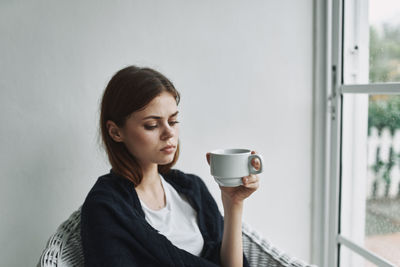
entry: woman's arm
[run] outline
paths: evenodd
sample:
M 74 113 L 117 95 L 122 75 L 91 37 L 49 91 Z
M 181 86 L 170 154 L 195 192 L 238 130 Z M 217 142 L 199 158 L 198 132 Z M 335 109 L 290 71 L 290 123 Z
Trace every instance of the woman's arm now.
M 224 210 L 224 228 L 220 256 L 222 266 L 226 267 L 243 266 L 242 233 L 242 222 L 243 204 L 244 200 L 257 190 L 259 186 L 259 176 L 252 174 L 242 178 L 243 185 L 236 187 L 224 187 L 220 186 L 222 199 Z M 258 159 L 253 159 L 252 164 L 254 168 L 258 170 L 260 167 L 260 163 Z M 207 161 L 209 162 L 211 154 L 207 153 Z M 256 152 L 252 150 L 251 154 L 256 154 Z
M 222 193 L 222 197 L 224 209 L 224 227 L 223 236 L 220 255 L 222 266 L 242 266 L 243 264 L 242 234 L 242 220 L 243 202 L 233 203 L 226 197 Z

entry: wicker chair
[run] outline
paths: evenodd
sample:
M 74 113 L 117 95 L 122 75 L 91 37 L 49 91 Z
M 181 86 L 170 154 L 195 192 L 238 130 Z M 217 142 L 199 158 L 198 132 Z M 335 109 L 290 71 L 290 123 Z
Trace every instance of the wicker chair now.
M 80 226 L 80 217 L 81 207 L 59 226 L 56 232 L 50 237 L 37 265 L 39 267 L 77 267 L 84 266 L 83 261 L 84 259 L 81 245 Z M 250 266 L 258 267 L 260 266 L 283 267 L 311 267 L 313 266 L 289 256 L 275 247 L 270 243 L 264 239 L 255 231 L 251 229 L 248 225 L 244 224 L 242 229 L 243 239 L 243 250 L 249 262 Z

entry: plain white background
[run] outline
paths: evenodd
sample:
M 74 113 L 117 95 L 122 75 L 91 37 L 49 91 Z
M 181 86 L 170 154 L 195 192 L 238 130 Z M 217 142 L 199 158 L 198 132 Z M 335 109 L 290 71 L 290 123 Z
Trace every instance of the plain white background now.
M 291 255 L 309 261 L 311 242 L 312 85 L 313 39 L 312 26 L 313 0 L 253 1 L 86 1 L 7 1 L 0 2 L 0 123 L 0 266 L 31 266 L 36 264 L 48 238 L 65 219 L 82 204 L 86 195 L 98 177 L 108 172 L 110 168 L 98 138 L 99 101 L 107 82 L 116 71 L 128 65 L 150 66 L 160 71 L 170 78 L 181 93 L 181 155 L 176 168 L 201 176 L 220 205 L 219 189 L 211 177 L 205 158 L 205 152 L 218 148 L 236 147 L 253 149 L 265 156 L 265 171 L 261 176 L 261 187 L 245 204 L 244 220 L 274 244 Z

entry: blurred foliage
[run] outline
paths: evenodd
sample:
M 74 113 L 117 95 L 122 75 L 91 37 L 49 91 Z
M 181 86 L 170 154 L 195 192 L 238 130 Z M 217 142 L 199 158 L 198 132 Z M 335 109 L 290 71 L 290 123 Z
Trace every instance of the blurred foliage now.
M 378 131 L 378 134 L 381 135 L 383 129 L 388 128 L 393 136 L 396 130 L 396 129 L 400 129 L 400 96 L 387 96 L 383 98 L 378 98 L 370 96 L 368 115 L 368 132 L 370 136 L 371 128 L 375 127 Z
M 400 81 L 400 25 L 383 24 L 380 28 L 370 26 L 370 50 L 369 65 L 370 63 L 369 79 L 371 83 L 382 82 L 396 82 Z M 395 130 L 400 128 L 400 96 L 370 96 L 368 119 L 368 133 L 369 135 L 372 127 L 377 128 L 379 136 L 385 127 L 389 128 L 392 135 L 394 135 Z
M 400 81 L 400 26 L 395 25 L 384 24 L 378 30 L 375 26 L 370 26 L 370 52 L 369 63 L 370 67 L 369 76 L 369 80 L 371 83 L 382 82 L 396 82 Z

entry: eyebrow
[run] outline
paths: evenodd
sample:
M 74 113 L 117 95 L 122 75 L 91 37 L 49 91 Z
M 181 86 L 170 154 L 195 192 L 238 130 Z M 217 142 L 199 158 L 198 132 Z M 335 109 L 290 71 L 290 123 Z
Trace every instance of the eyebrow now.
M 162 119 L 162 117 L 153 115 L 149 116 L 146 117 L 142 119 L 144 120 L 149 119 Z M 169 117 L 171 117 L 176 116 L 179 112 L 180 111 L 176 111 L 176 112 L 170 115 Z

